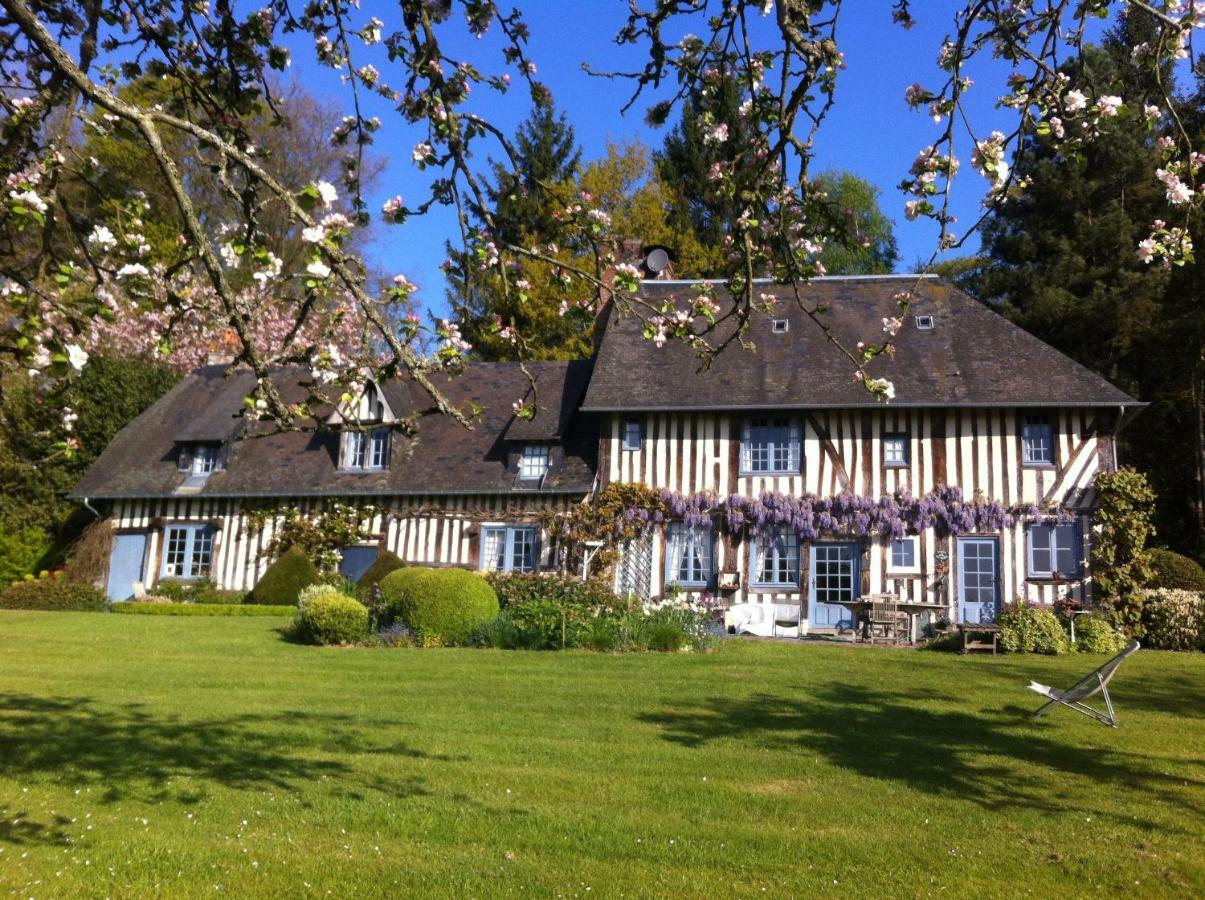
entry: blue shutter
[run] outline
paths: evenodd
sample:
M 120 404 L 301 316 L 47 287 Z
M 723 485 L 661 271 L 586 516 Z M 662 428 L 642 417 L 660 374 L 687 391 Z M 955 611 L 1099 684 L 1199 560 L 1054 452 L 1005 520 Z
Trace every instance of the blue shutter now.
M 793 421 L 790 426 L 789 433 L 789 468 L 793 471 L 800 471 L 802 462 L 801 447 L 801 430 L 797 422 Z

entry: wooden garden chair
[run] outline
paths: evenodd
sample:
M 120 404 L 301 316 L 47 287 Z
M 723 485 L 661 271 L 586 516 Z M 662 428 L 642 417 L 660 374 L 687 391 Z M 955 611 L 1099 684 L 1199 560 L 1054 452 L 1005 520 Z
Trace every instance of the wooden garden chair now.
M 1032 718 L 1042 717 L 1054 704 L 1063 705 L 1109 727 L 1117 727 L 1117 720 L 1107 688 L 1108 683 L 1124 659 L 1141 648 L 1139 642 L 1135 640 L 1113 658 L 1065 691 L 1061 691 L 1032 681 L 1029 685 L 1029 689 L 1049 698 L 1049 702 L 1033 713 Z M 1082 702 L 1099 692 L 1103 696 L 1106 708 L 1103 712 Z

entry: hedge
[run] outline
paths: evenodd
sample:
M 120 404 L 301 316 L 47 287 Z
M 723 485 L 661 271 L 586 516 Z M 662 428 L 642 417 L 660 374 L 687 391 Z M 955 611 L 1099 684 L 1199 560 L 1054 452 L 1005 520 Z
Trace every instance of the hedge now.
M 387 575 L 379 584 L 390 618 L 404 622 L 410 628 L 416 641 L 424 647 L 466 644 L 477 629 L 498 616 L 500 610 L 496 593 L 486 580 L 476 573 L 460 569 L 437 569 L 406 567 Z
M 317 568 L 299 547 L 291 547 L 270 565 L 248 596 L 246 603 L 269 605 L 295 605 L 302 588 L 321 582 L 322 578 Z
M 109 603 L 105 593 L 91 584 L 68 580 L 59 573 L 40 578 L 17 582 L 0 592 L 0 609 L 46 610 L 53 611 L 99 611 Z
M 1154 649 L 1185 651 L 1205 650 L 1205 594 L 1181 590 L 1158 589 L 1148 593 L 1142 608 L 1145 629 L 1144 646 Z
M 156 581 L 153 589 L 155 594 L 180 603 L 223 604 L 237 604 L 245 602 L 247 596 L 246 592 L 221 589 L 212 579 L 201 579 L 194 581 L 184 581 L 169 579 Z
M 123 602 L 113 604 L 110 608 L 113 613 L 133 615 L 184 616 L 217 616 L 250 617 L 285 616 L 294 615 L 297 611 L 297 606 L 267 605 L 238 605 L 228 604 Z
M 1193 559 L 1165 549 L 1155 549 L 1150 551 L 1150 561 L 1151 577 L 1147 584 L 1150 589 L 1184 590 L 1198 592 L 1205 592 L 1205 569 Z
M 631 610 L 640 606 L 640 600 L 631 601 L 617 595 L 601 582 L 556 574 L 489 572 L 484 576 L 497 594 L 501 609 L 505 609 L 535 601 L 549 601 L 561 606 L 573 606 L 595 611 L 607 609 L 622 610 Z

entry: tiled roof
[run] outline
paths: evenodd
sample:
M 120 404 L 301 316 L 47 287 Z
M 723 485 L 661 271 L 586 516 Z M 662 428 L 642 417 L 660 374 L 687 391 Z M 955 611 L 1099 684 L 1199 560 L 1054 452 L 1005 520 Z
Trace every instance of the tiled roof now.
M 389 468 L 382 472 L 352 473 L 338 470 L 338 434 L 328 429 L 267 434 L 256 428 L 232 444 L 225 468 L 210 475 L 194 496 L 257 496 L 532 493 L 515 487 L 515 475 L 508 465 L 509 430 L 516 422 L 511 405 L 531 388 L 517 363 L 481 363 L 469 365 L 462 376 L 438 379 L 438 386 L 455 405 L 482 410 L 471 431 L 435 411 L 429 399 L 411 380 L 397 379 L 381 386 L 396 416 L 404 417 L 418 410 L 421 414 L 414 438 L 393 432 Z M 76 486 L 72 496 L 96 498 L 172 496 L 185 479 L 175 463 L 179 440 L 219 440 L 238 426 L 243 397 L 254 387 L 254 377 L 245 369 L 226 376 L 224 367 L 214 366 L 196 370 L 120 432 Z M 583 493 L 591 487 L 597 450 L 597 424 L 588 416 L 564 414 L 583 393 L 590 367 L 579 364 L 543 362 L 526 364 L 538 383 L 541 407 L 548 411 L 523 424 L 521 440 L 560 440 L 564 452 L 553 453 L 552 469 L 540 489 L 546 492 Z M 278 371 L 274 378 L 286 400 L 302 398 L 303 369 Z
M 884 338 L 882 319 L 899 314 L 895 294 L 915 287 L 916 297 L 898 337 L 894 357 L 879 357 L 868 367 L 872 377 L 887 377 L 895 386 L 894 406 L 1134 406 L 1138 401 L 948 283 L 918 276 L 870 276 L 816 279 L 801 290 L 804 307 L 824 307 L 819 319 L 851 350 L 859 340 L 874 344 Z M 660 348 L 640 336 L 644 324 L 636 318 L 610 315 L 583 408 L 590 411 L 839 407 L 871 407 L 882 405 L 851 377 L 855 367 L 807 316 L 787 287 L 757 284 L 755 290 L 780 297 L 774 314 L 754 313 L 746 337 L 757 349 L 749 352 L 734 343 L 703 372 L 695 351 L 673 339 Z M 652 304 L 674 299 L 682 309 L 693 299 L 695 282 L 645 281 L 640 292 Z M 913 316 L 933 316 L 933 330 L 918 330 Z M 786 333 L 772 332 L 771 318 L 787 320 Z M 731 333 L 722 328 L 713 341 Z

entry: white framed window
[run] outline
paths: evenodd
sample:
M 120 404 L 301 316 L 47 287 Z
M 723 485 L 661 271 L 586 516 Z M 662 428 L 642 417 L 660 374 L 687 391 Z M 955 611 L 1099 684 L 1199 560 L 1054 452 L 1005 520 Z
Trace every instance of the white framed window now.
M 171 525 L 166 528 L 164 534 L 164 546 L 160 577 L 185 580 L 204 578 L 210 574 L 212 560 L 214 529 L 207 525 Z
M 1027 529 L 1028 547 L 1028 573 L 1030 577 L 1049 578 L 1055 577 L 1076 578 L 1080 575 L 1079 528 L 1073 523 L 1050 525 L 1032 525 Z
M 899 434 L 888 434 L 883 437 L 883 444 L 884 464 L 889 467 L 906 467 L 910 461 L 909 441 L 908 434 Z
M 1030 416 L 1025 419 L 1022 426 L 1022 461 L 1024 465 L 1049 466 L 1054 464 L 1053 445 L 1053 430 L 1049 419 L 1043 416 Z
M 675 521 L 668 526 L 666 534 L 667 545 L 665 583 L 694 587 L 703 587 L 709 584 L 712 576 L 713 541 L 711 528 L 707 526 L 690 526 Z
M 191 468 L 191 475 L 203 476 L 212 473 L 217 467 L 220 446 L 212 444 L 199 444 L 194 447 Z
M 523 447 L 521 453 L 519 461 L 519 479 L 526 481 L 542 479 L 549 472 L 549 447 L 545 445 L 529 444 Z
M 538 534 L 537 528 L 533 526 L 483 526 L 481 533 L 482 548 L 481 557 L 481 568 L 485 570 L 516 572 L 533 572 L 536 566 Z
M 387 468 L 390 429 L 382 428 L 369 431 L 350 431 L 345 433 L 343 444 L 343 469 L 367 471 Z
M 624 451 L 638 451 L 642 449 L 643 433 L 644 430 L 642 421 L 638 419 L 628 419 L 623 421 L 622 430 L 622 447 Z
M 897 571 L 912 572 L 919 571 L 918 552 L 918 542 L 916 537 L 905 537 L 891 540 L 889 552 L 889 569 Z
M 754 538 L 751 543 L 753 586 L 788 586 L 797 587 L 799 582 L 799 544 L 798 537 L 794 530 L 786 526 L 776 526 Z
M 801 436 L 799 426 L 789 418 L 754 418 L 746 421 L 742 430 L 741 463 L 742 474 L 781 474 L 798 473 L 801 468 Z

